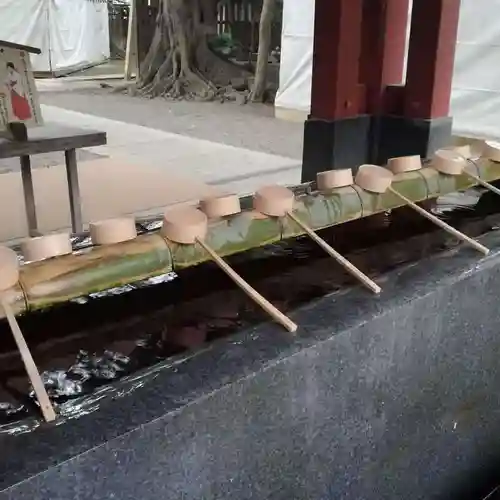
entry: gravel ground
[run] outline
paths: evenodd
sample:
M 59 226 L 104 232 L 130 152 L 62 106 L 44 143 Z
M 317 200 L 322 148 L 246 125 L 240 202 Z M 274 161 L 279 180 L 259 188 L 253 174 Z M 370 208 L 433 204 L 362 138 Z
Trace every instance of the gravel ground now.
M 84 113 L 212 141 L 262 152 L 294 158 L 302 160 L 303 124 L 287 122 L 275 119 L 273 107 L 265 105 L 241 105 L 231 102 L 222 103 L 216 102 L 204 103 L 185 101 L 172 102 L 161 99 L 153 100 L 111 93 L 107 90 L 86 89 L 63 92 L 42 92 L 41 97 L 42 103 Z

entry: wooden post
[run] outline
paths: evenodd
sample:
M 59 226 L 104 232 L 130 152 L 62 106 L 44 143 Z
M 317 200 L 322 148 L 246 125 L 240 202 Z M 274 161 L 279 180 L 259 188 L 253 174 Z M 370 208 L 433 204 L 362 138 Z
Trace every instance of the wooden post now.
M 75 149 L 65 150 L 65 162 L 68 186 L 68 190 L 72 229 L 73 233 L 77 234 L 83 232 L 83 223 L 80 192 L 78 176 L 76 152 Z
M 128 27 L 125 62 L 124 79 L 129 81 L 132 77 L 134 72 L 137 79 L 139 76 L 139 64 L 138 57 L 137 34 L 137 6 L 136 4 L 137 0 L 131 0 L 129 11 Z
M 382 112 L 375 112 L 373 121 L 371 155 L 374 163 L 383 164 L 391 157 L 418 155 L 427 158 L 431 157 L 436 150 L 449 145 L 452 133 L 452 118 L 449 114 L 454 60 L 460 9 L 460 0 L 413 0 L 406 80 L 403 85 L 387 85 L 381 106 Z M 388 6 L 392 0 L 386 0 Z
M 361 32 L 363 0 L 316 0 L 315 7 L 314 47 L 311 101 L 311 114 L 313 118 L 332 119 L 354 116 L 359 112 L 359 67 L 358 62 L 361 52 Z
M 360 79 L 366 90 L 365 100 L 367 113 L 377 114 L 386 111 L 385 107 L 387 86 L 392 85 L 399 85 L 403 83 L 404 64 L 406 49 L 406 38 L 410 0 L 364 0 L 363 9 L 362 38 L 362 56 L 360 62 Z
M 460 5 L 460 0 L 414 0 L 413 5 L 405 97 L 405 116 L 409 118 L 421 118 L 426 119 L 447 117 L 449 112 L 455 52 L 459 19 Z
M 301 180 L 307 182 L 315 180 L 318 173 L 325 170 L 351 168 L 357 169 L 360 165 L 368 162 L 370 138 L 371 117 L 364 112 L 364 90 L 359 80 L 360 75 L 361 37 L 363 10 L 363 0 L 316 0 L 315 7 L 313 70 L 311 96 L 311 113 L 304 127 L 304 141 L 303 160 Z

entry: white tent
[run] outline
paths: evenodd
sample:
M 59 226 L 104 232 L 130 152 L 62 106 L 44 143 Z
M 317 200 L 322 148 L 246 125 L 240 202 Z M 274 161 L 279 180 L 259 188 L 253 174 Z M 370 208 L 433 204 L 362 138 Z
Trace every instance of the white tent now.
M 456 136 L 491 138 L 500 140 L 500 54 L 500 0 L 462 0 L 452 93 L 452 114 L 454 118 L 454 132 Z M 284 0 L 280 79 L 280 86 L 276 99 L 276 116 L 287 119 L 304 120 L 308 115 L 310 108 L 314 19 L 314 0 Z
M 64 73 L 101 62 L 109 58 L 109 36 L 107 0 L 0 0 L 0 39 L 16 43 L 37 47 L 42 50 L 41 55 L 31 55 L 33 70 L 38 73 Z

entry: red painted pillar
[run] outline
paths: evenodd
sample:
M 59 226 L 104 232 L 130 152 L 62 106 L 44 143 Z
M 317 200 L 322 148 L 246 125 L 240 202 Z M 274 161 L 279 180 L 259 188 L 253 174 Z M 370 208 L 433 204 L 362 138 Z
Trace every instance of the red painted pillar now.
M 399 85 L 403 83 L 404 62 L 406 51 L 406 38 L 410 0 L 364 0 L 362 30 L 362 56 L 360 62 L 360 71 L 361 81 L 366 89 L 365 99 L 367 112 L 371 114 L 378 114 L 386 110 L 386 93 L 388 85 Z
M 364 0 L 315 0 L 315 22 L 311 108 L 311 113 L 304 126 L 304 143 L 302 173 L 302 182 L 314 181 L 318 172 L 338 168 L 356 168 L 361 164 L 367 162 L 369 149 L 371 117 L 365 114 L 362 105 L 362 88 L 359 83 L 363 5 Z
M 357 62 L 360 58 L 361 48 L 362 0 L 315 0 L 315 21 L 313 67 L 311 102 L 311 117 L 330 120 L 357 115 L 359 111 L 359 66 Z
M 449 113 L 454 60 L 460 9 L 460 0 L 414 0 L 411 27 L 405 96 L 405 116 L 409 118 L 421 118 L 426 119 L 446 117 Z

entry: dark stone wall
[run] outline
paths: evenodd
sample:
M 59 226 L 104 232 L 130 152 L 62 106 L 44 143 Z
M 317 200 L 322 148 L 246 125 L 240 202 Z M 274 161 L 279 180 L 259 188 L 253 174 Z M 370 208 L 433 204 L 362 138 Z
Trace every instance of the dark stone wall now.
M 181 363 L 159 371 L 140 390 L 106 404 L 96 413 L 23 436 L 2 438 L 1 499 L 48 499 L 190 500 L 233 499 L 284 500 L 363 499 L 374 500 L 479 498 L 484 487 L 486 493 L 500 454 L 500 349 L 498 295 L 500 287 L 500 252 L 496 250 L 485 259 L 464 247 L 388 274 L 381 282 L 384 290 L 379 299 L 357 288 L 338 298 L 326 297 L 295 313 L 294 318 L 302 327 L 294 338 L 271 324 L 218 343 Z M 491 234 L 481 239 L 484 244 L 500 250 L 500 235 Z

